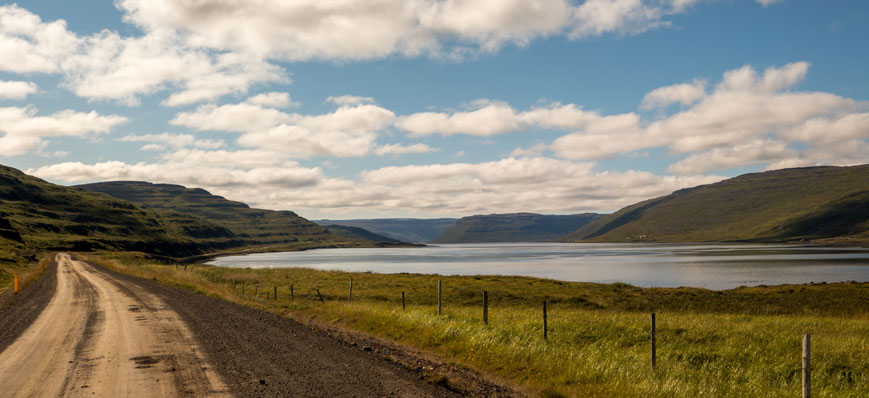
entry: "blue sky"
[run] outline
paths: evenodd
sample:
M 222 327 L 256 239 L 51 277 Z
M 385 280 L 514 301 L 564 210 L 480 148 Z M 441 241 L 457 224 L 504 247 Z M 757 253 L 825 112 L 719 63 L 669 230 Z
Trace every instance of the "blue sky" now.
M 797 166 L 862 164 L 869 158 L 869 51 L 869 3 L 864 1 L 542 0 L 423 0 L 251 2 L 144 0 L 73 2 L 35 0 L 0 6 L 0 162 L 62 185 L 111 180 L 143 180 L 195 186 L 260 207 L 293 210 L 309 218 L 432 217 L 525 211 L 545 213 L 606 212 L 654 196 L 748 172 Z

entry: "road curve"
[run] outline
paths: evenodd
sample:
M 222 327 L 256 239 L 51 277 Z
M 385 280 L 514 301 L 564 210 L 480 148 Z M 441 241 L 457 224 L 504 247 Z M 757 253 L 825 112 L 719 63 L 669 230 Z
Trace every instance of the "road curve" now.
M 72 260 L 68 254 L 58 254 L 56 260 L 56 290 L 51 300 L 42 312 L 17 340 L 0 353 L 0 388 L 4 397 L 65 397 L 86 396 L 119 397 L 125 396 L 154 397 L 198 396 L 215 397 L 231 396 L 226 386 L 208 363 L 187 326 L 161 299 L 137 285 L 113 278 L 85 263 Z

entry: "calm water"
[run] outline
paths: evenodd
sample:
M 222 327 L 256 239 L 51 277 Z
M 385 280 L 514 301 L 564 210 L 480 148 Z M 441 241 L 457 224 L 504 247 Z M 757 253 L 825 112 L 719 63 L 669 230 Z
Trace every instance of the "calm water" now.
M 530 276 L 562 280 L 606 283 L 621 282 L 644 287 L 668 287 L 689 286 L 713 289 L 724 289 L 742 286 L 806 283 L 811 282 L 869 281 L 869 249 L 773 245 L 679 245 L 611 244 L 511 243 L 507 244 L 476 244 L 436 245 L 420 248 L 380 249 L 326 249 L 297 252 L 256 254 L 218 258 L 210 263 L 218 266 L 259 268 L 304 267 L 327 270 L 370 271 L 381 273 L 435 273 L 445 275 L 470 275 L 493 274 Z

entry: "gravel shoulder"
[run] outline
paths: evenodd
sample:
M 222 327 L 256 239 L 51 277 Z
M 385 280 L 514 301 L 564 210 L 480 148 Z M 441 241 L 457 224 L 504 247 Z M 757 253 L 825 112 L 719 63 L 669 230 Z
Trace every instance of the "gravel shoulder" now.
M 16 295 L 5 297 L 0 303 L 0 352 L 2 352 L 10 345 L 37 319 L 54 295 L 57 283 L 57 262 L 53 260 L 40 278 Z

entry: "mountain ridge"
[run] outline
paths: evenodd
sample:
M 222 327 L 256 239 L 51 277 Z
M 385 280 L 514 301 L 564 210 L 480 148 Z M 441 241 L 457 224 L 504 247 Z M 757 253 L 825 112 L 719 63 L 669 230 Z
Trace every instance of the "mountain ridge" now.
M 589 213 L 569 215 L 547 215 L 523 212 L 519 213 L 476 215 L 462 218 L 440 236 L 432 241 L 432 243 L 484 243 L 507 242 L 544 242 L 556 240 L 602 216 L 595 213 Z
M 715 183 L 675 191 L 668 195 L 639 202 L 588 224 L 566 236 L 562 241 L 575 242 L 792 242 L 808 241 L 822 243 L 869 242 L 869 169 L 869 165 L 845 166 L 821 166 L 785 169 L 746 174 Z

